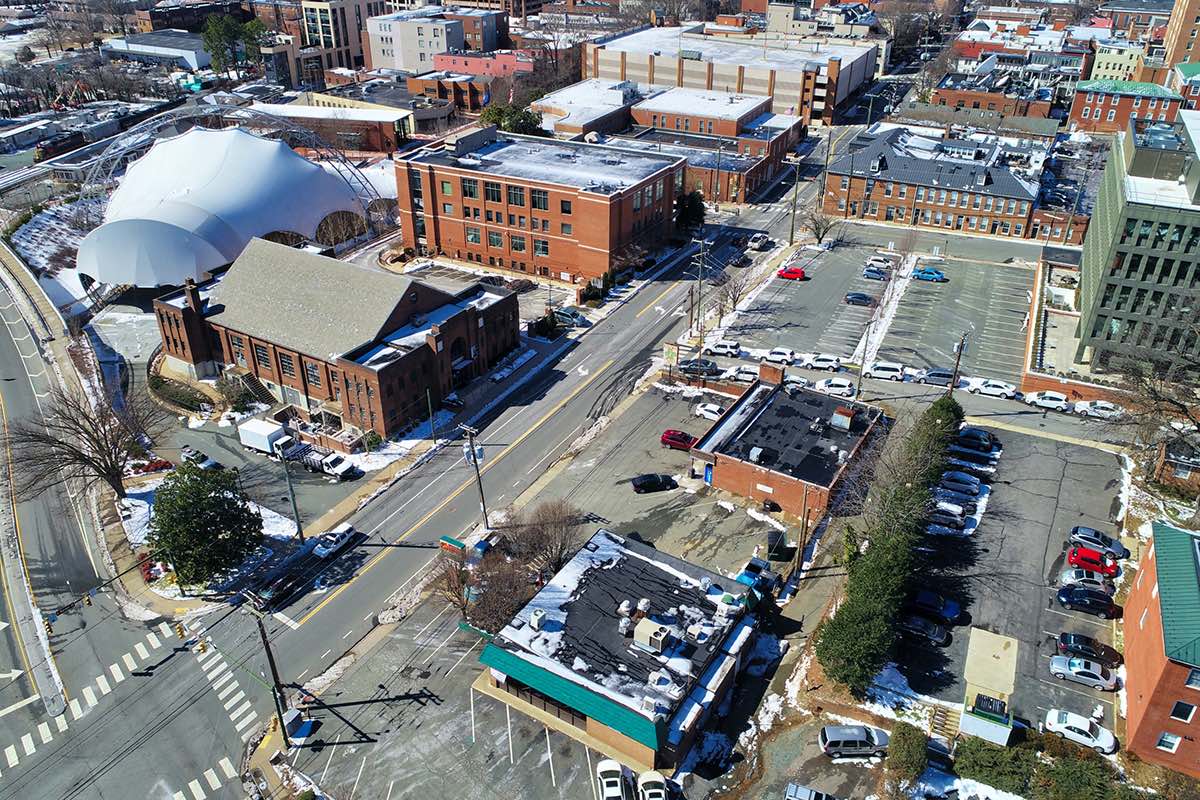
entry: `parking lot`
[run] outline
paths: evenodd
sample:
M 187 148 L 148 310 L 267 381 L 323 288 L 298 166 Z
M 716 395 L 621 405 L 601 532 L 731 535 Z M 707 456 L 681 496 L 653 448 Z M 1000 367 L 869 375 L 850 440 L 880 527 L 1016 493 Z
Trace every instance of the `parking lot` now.
M 961 372 L 965 376 L 990 378 L 1019 383 L 1023 363 L 1030 292 L 1033 287 L 1034 272 L 1022 266 L 976 263 L 954 258 L 933 266 L 946 273 L 950 281 L 943 283 L 912 281 L 903 296 L 879 351 L 878 359 L 900 362 L 917 370 L 936 366 L 952 368 L 955 360 L 954 347 L 963 331 L 968 333 L 968 347 L 962 357 Z
M 970 619 L 952 630 L 952 641 L 944 649 L 914 642 L 903 648 L 905 670 L 913 690 L 959 704 L 964 696 L 963 671 L 971 625 L 1018 640 L 1015 689 L 1009 706 L 1016 716 L 1035 725 L 1051 707 L 1088 715 L 1099 702 L 1104 706 L 1105 726 L 1113 727 L 1115 694 L 1096 691 L 1078 684 L 1054 679 L 1048 672 L 1049 657 L 1054 654 L 1054 639 L 1062 631 L 1081 633 L 1111 643 L 1114 623 L 1078 611 L 1066 612 L 1056 604 L 1057 576 L 1064 566 L 1066 533 L 1075 525 L 1086 525 L 1109 531 L 1121 480 L 1117 456 L 1107 452 L 1023 434 L 999 432 L 1003 448 L 986 511 L 975 535 L 968 537 L 931 537 L 927 540 L 931 588 L 961 600 Z

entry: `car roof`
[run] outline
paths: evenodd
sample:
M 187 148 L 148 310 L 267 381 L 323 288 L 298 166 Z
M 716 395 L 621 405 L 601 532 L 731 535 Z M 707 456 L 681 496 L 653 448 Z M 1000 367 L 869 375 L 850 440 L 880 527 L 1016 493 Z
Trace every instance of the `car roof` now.
M 1077 546 L 1072 549 L 1078 556 L 1088 558 L 1093 558 L 1097 560 L 1103 560 L 1104 556 L 1098 551 L 1092 548 L 1081 546 Z
M 897 362 L 883 361 L 875 361 L 872 366 L 874 368 L 892 368 L 903 369 L 903 365 Z
M 868 730 L 867 726 L 857 725 L 853 726 L 847 725 L 829 725 L 822 728 L 827 738 L 844 738 L 850 736 L 861 736 L 866 734 Z

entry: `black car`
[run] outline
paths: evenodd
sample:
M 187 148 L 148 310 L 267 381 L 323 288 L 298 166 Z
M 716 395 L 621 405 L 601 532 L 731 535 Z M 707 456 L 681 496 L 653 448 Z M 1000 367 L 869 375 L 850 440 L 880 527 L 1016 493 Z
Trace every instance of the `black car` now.
M 504 277 L 496 275 L 487 275 L 479 277 L 478 282 L 482 284 L 496 286 L 505 286 L 507 281 Z
M 901 617 L 899 621 L 899 627 L 902 633 L 922 638 L 937 646 L 944 646 L 950 642 L 950 633 L 945 627 L 922 616 L 915 614 L 908 614 Z
M 850 305 L 865 306 L 872 306 L 875 302 L 873 297 L 865 293 L 859 292 L 850 292 L 845 295 L 845 302 Z
M 1104 619 L 1114 618 L 1119 615 L 1119 609 L 1115 604 L 1110 596 L 1104 592 L 1079 585 L 1071 585 L 1060 588 L 1057 593 L 1057 601 L 1064 609 L 1073 610 L 1077 609 Z
M 723 371 L 715 362 L 705 359 L 690 359 L 679 362 L 678 368 L 681 373 L 687 375 L 694 375 L 710 377 L 721 375 Z
M 921 589 L 909 596 L 906 602 L 906 607 L 943 625 L 953 625 L 960 619 L 962 611 L 960 605 L 956 601 L 947 598 L 931 590 Z
M 945 386 L 949 386 L 954 377 L 954 370 L 946 368 L 935 367 L 926 370 L 918 375 L 917 382 L 923 384 L 929 384 Z
M 1062 655 L 1076 656 L 1099 662 L 1112 669 L 1117 668 L 1123 661 L 1122 655 L 1112 647 L 1084 634 L 1061 632 L 1056 642 L 1057 652 Z
M 670 475 L 650 473 L 637 476 L 631 480 L 631 485 L 635 493 L 644 493 L 661 491 L 676 488 L 677 484 Z
M 252 592 L 249 597 L 252 604 L 260 610 L 266 610 L 276 606 L 289 598 L 302 588 L 309 578 L 305 572 L 291 572 L 272 578 Z
M 537 284 L 531 280 L 525 279 L 515 279 L 510 281 L 506 285 L 507 288 L 519 294 L 530 292 L 537 288 Z
M 983 452 L 966 448 L 961 446 L 948 454 L 952 458 L 958 461 L 974 464 L 987 467 L 994 467 L 998 461 L 997 454 L 990 452 Z
M 980 428 L 966 427 L 960 431 L 955 443 L 962 447 L 982 452 L 989 453 L 1000 447 L 1000 442 L 993 434 Z
M 974 515 L 978 510 L 976 498 L 951 490 L 940 487 L 935 487 L 933 494 L 935 500 L 951 503 L 960 506 L 965 514 L 970 515 Z
M 959 452 L 950 453 L 951 457 L 949 465 L 955 469 L 977 478 L 982 482 L 988 482 L 994 477 L 995 471 L 993 467 L 987 463 L 979 463 L 965 459 L 959 459 Z

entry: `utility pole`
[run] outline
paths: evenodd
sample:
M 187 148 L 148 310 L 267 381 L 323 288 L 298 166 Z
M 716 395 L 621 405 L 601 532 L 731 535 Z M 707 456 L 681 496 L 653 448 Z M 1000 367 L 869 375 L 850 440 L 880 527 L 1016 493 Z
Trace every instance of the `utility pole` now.
M 279 676 L 270 643 L 263 622 L 262 613 L 251 608 L 246 604 L 247 609 L 255 618 L 271 672 L 273 685 L 272 693 L 285 750 L 290 749 L 291 745 L 288 735 L 284 718 L 286 711 L 286 697 Z
M 857 381 L 855 396 L 855 400 L 859 399 L 861 395 L 861 391 L 863 374 L 867 366 L 867 359 L 869 347 L 869 342 L 872 329 L 876 321 L 878 314 L 878 307 L 868 322 L 865 336 L 863 342 L 863 351 Z
M 720 213 L 721 175 L 720 168 L 723 142 L 718 142 L 715 176 L 714 207 L 716 213 Z
M 703 273 L 705 264 L 706 252 L 706 241 L 702 238 L 700 242 L 700 246 L 696 270 L 696 290 L 697 294 L 696 311 L 696 328 L 698 332 L 701 350 L 704 346 L 703 335 L 703 320 L 704 316 L 703 299 Z
M 800 182 L 800 177 L 799 162 L 794 166 L 794 184 L 792 200 L 791 214 L 789 236 L 789 246 L 793 245 L 794 241 L 796 226 L 796 215 L 798 203 L 798 197 Z M 822 197 L 819 202 L 823 202 L 824 193 L 822 193 Z M 827 163 L 828 161 L 828 150 L 827 152 Z
M 285 456 L 282 447 L 275 448 L 281 464 L 285 478 L 288 493 L 295 523 L 301 545 L 305 544 L 305 538 L 300 515 L 289 468 L 288 461 Z M 285 426 L 284 430 L 287 434 L 290 430 Z
M 479 455 L 475 445 L 475 437 L 478 433 L 477 429 L 461 423 L 458 427 L 468 436 L 468 449 L 466 456 L 473 466 L 476 477 L 482 515 L 485 530 L 490 530 L 484 490 L 479 465 Z
M 961 356 L 966 345 L 968 334 L 965 330 L 961 335 L 958 343 L 955 348 L 956 355 L 952 378 L 948 387 L 947 396 L 952 396 L 954 389 L 958 383 L 961 359 Z

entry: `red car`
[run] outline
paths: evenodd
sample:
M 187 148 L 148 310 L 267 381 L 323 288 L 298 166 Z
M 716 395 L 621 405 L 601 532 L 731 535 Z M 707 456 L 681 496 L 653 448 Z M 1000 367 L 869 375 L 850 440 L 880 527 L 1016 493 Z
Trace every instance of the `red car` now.
M 789 280 L 805 280 L 805 272 L 802 268 L 796 267 L 785 267 L 777 271 L 777 276 Z
M 1075 547 L 1068 551 L 1067 562 L 1072 566 L 1097 572 L 1107 577 L 1113 577 L 1118 573 L 1119 569 L 1117 561 L 1108 555 L 1092 549 L 1081 547 Z
M 682 431 L 673 429 L 668 429 L 661 434 L 660 442 L 663 447 L 679 450 L 688 451 L 694 446 L 698 439 Z

